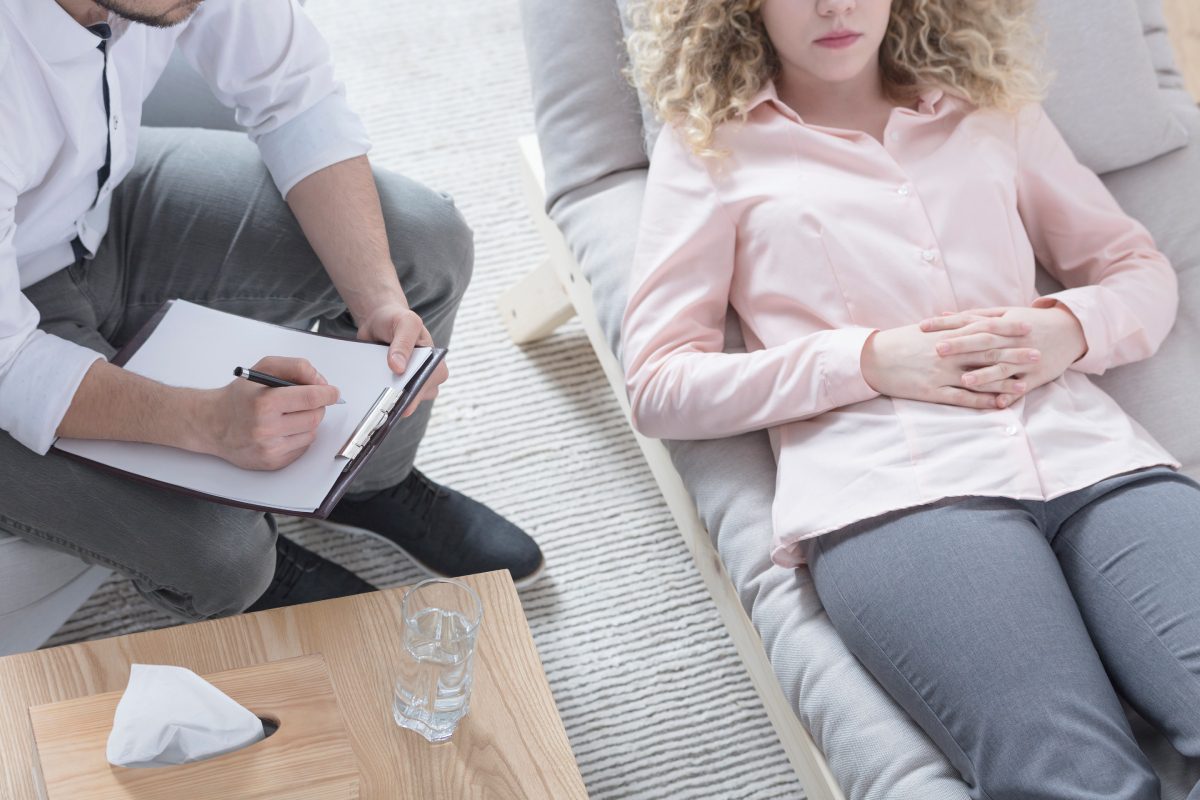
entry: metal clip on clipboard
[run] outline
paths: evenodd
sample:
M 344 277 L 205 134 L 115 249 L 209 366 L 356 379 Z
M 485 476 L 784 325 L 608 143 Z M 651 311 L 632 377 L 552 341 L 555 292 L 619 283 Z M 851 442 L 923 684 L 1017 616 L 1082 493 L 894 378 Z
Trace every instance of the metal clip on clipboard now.
M 338 457 L 352 460 L 356 458 L 369 441 L 372 435 L 386 423 L 389 415 L 403 394 L 402 389 L 392 388 L 385 388 L 355 429 L 347 442 L 338 453 Z

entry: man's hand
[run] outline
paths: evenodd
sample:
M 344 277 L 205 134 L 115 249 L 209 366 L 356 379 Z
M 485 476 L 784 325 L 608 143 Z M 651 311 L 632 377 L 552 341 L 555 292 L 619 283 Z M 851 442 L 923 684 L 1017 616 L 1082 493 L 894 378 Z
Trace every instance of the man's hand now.
M 200 441 L 196 449 L 222 458 L 242 468 L 274 471 L 300 458 L 315 439 L 317 428 L 323 419 L 326 406 L 336 403 L 340 394 L 304 359 L 269 357 L 261 359 L 253 368 L 304 386 L 269 388 L 239 378 L 222 388 L 200 393 L 199 416 Z
M 419 316 L 405 304 L 394 302 L 377 307 L 359 327 L 357 338 L 363 341 L 381 342 L 388 345 L 388 364 L 394 373 L 403 375 L 415 346 L 433 346 L 432 338 Z M 449 375 L 447 366 L 443 360 L 423 388 L 417 399 L 404 413 L 405 417 L 411 415 L 420 403 L 435 398 L 438 394 L 440 385 L 446 381 Z
M 954 365 L 965 362 L 972 366 L 961 372 L 959 384 L 975 392 L 989 392 L 1018 397 L 1061 376 L 1069 366 L 1086 353 L 1087 347 L 1081 324 L 1065 305 L 1057 303 L 1040 307 L 1005 307 L 980 309 L 948 314 L 922 321 L 919 328 L 928 332 L 946 332 L 937 346 L 938 355 Z M 990 319 L 1028 325 L 1029 333 L 1016 342 L 1002 341 L 972 329 L 981 322 Z M 1026 351 L 1027 358 L 1015 357 L 1014 345 Z
M 917 324 L 877 332 L 868 339 L 861 356 L 862 373 L 868 384 L 882 395 L 980 409 L 1003 408 L 1013 400 L 1012 387 L 998 382 L 994 388 L 967 389 L 962 382 L 962 373 L 978 366 L 976 354 L 953 356 L 939 356 L 937 348 L 948 335 L 924 330 Z M 1019 343 L 1030 331 L 1028 322 L 996 318 L 982 318 L 966 323 L 954 336 L 972 335 L 986 337 L 998 353 L 1015 364 L 1028 363 L 1031 351 Z

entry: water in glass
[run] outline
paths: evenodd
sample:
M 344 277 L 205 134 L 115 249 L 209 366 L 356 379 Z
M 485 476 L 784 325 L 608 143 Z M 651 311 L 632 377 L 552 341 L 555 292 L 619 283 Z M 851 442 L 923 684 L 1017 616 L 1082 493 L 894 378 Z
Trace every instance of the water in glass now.
M 450 739 L 459 721 L 468 713 L 470 695 L 475 637 L 474 625 L 461 613 L 438 608 L 425 608 L 417 611 L 405 621 L 403 662 L 396 685 L 393 710 L 395 719 L 400 726 L 414 730 L 433 743 Z

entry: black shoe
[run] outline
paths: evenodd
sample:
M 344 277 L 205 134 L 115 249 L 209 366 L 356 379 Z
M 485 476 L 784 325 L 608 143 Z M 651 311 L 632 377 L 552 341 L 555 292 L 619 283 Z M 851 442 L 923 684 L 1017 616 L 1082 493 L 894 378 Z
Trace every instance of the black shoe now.
M 427 573 L 441 577 L 453 577 L 507 568 L 517 586 L 524 588 L 536 581 L 545 563 L 538 545 L 523 531 L 484 505 L 458 492 L 434 483 L 414 468 L 403 482 L 368 497 L 354 500 L 344 499 L 335 507 L 325 524 L 334 529 L 368 534 L 396 546 Z
M 352 572 L 322 557 L 279 535 L 276 540 L 276 551 L 277 557 L 274 576 L 266 592 L 245 611 L 251 612 L 329 599 L 375 591 L 376 587 L 361 579 Z

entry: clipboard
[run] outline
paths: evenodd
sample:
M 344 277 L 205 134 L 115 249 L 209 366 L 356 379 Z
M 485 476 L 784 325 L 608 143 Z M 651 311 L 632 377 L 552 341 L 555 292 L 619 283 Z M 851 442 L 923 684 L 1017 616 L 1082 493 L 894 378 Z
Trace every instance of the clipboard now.
M 275 506 L 198 490 L 140 472 L 122 468 L 86 452 L 109 447 L 127 448 L 131 443 L 99 443 L 74 440 L 58 440 L 53 447 L 54 452 L 106 472 L 215 503 L 259 511 L 322 519 L 328 516 L 369 459 L 401 419 L 445 357 L 448 350 L 442 348 L 428 348 L 423 363 L 416 364 L 404 385 L 383 387 L 375 399 L 355 421 L 348 437 L 339 439 L 340 445 L 335 454 L 342 466 L 328 492 L 314 509 L 308 510 Z M 114 357 L 111 363 L 124 368 L 151 338 L 176 303 L 190 306 L 194 304 L 172 300 L 163 304 L 138 332 Z M 286 336 L 300 335 L 341 342 L 354 347 L 378 348 L 383 347 L 347 338 L 254 321 L 254 325 L 286 332 Z M 190 457 L 211 461 L 214 457 L 153 445 L 132 445 L 136 447 L 171 450 L 176 461 Z M 225 469 L 255 475 L 285 475 L 290 466 L 271 472 L 244 470 L 223 462 Z M 203 308 L 206 312 L 249 322 L 245 319 Z

